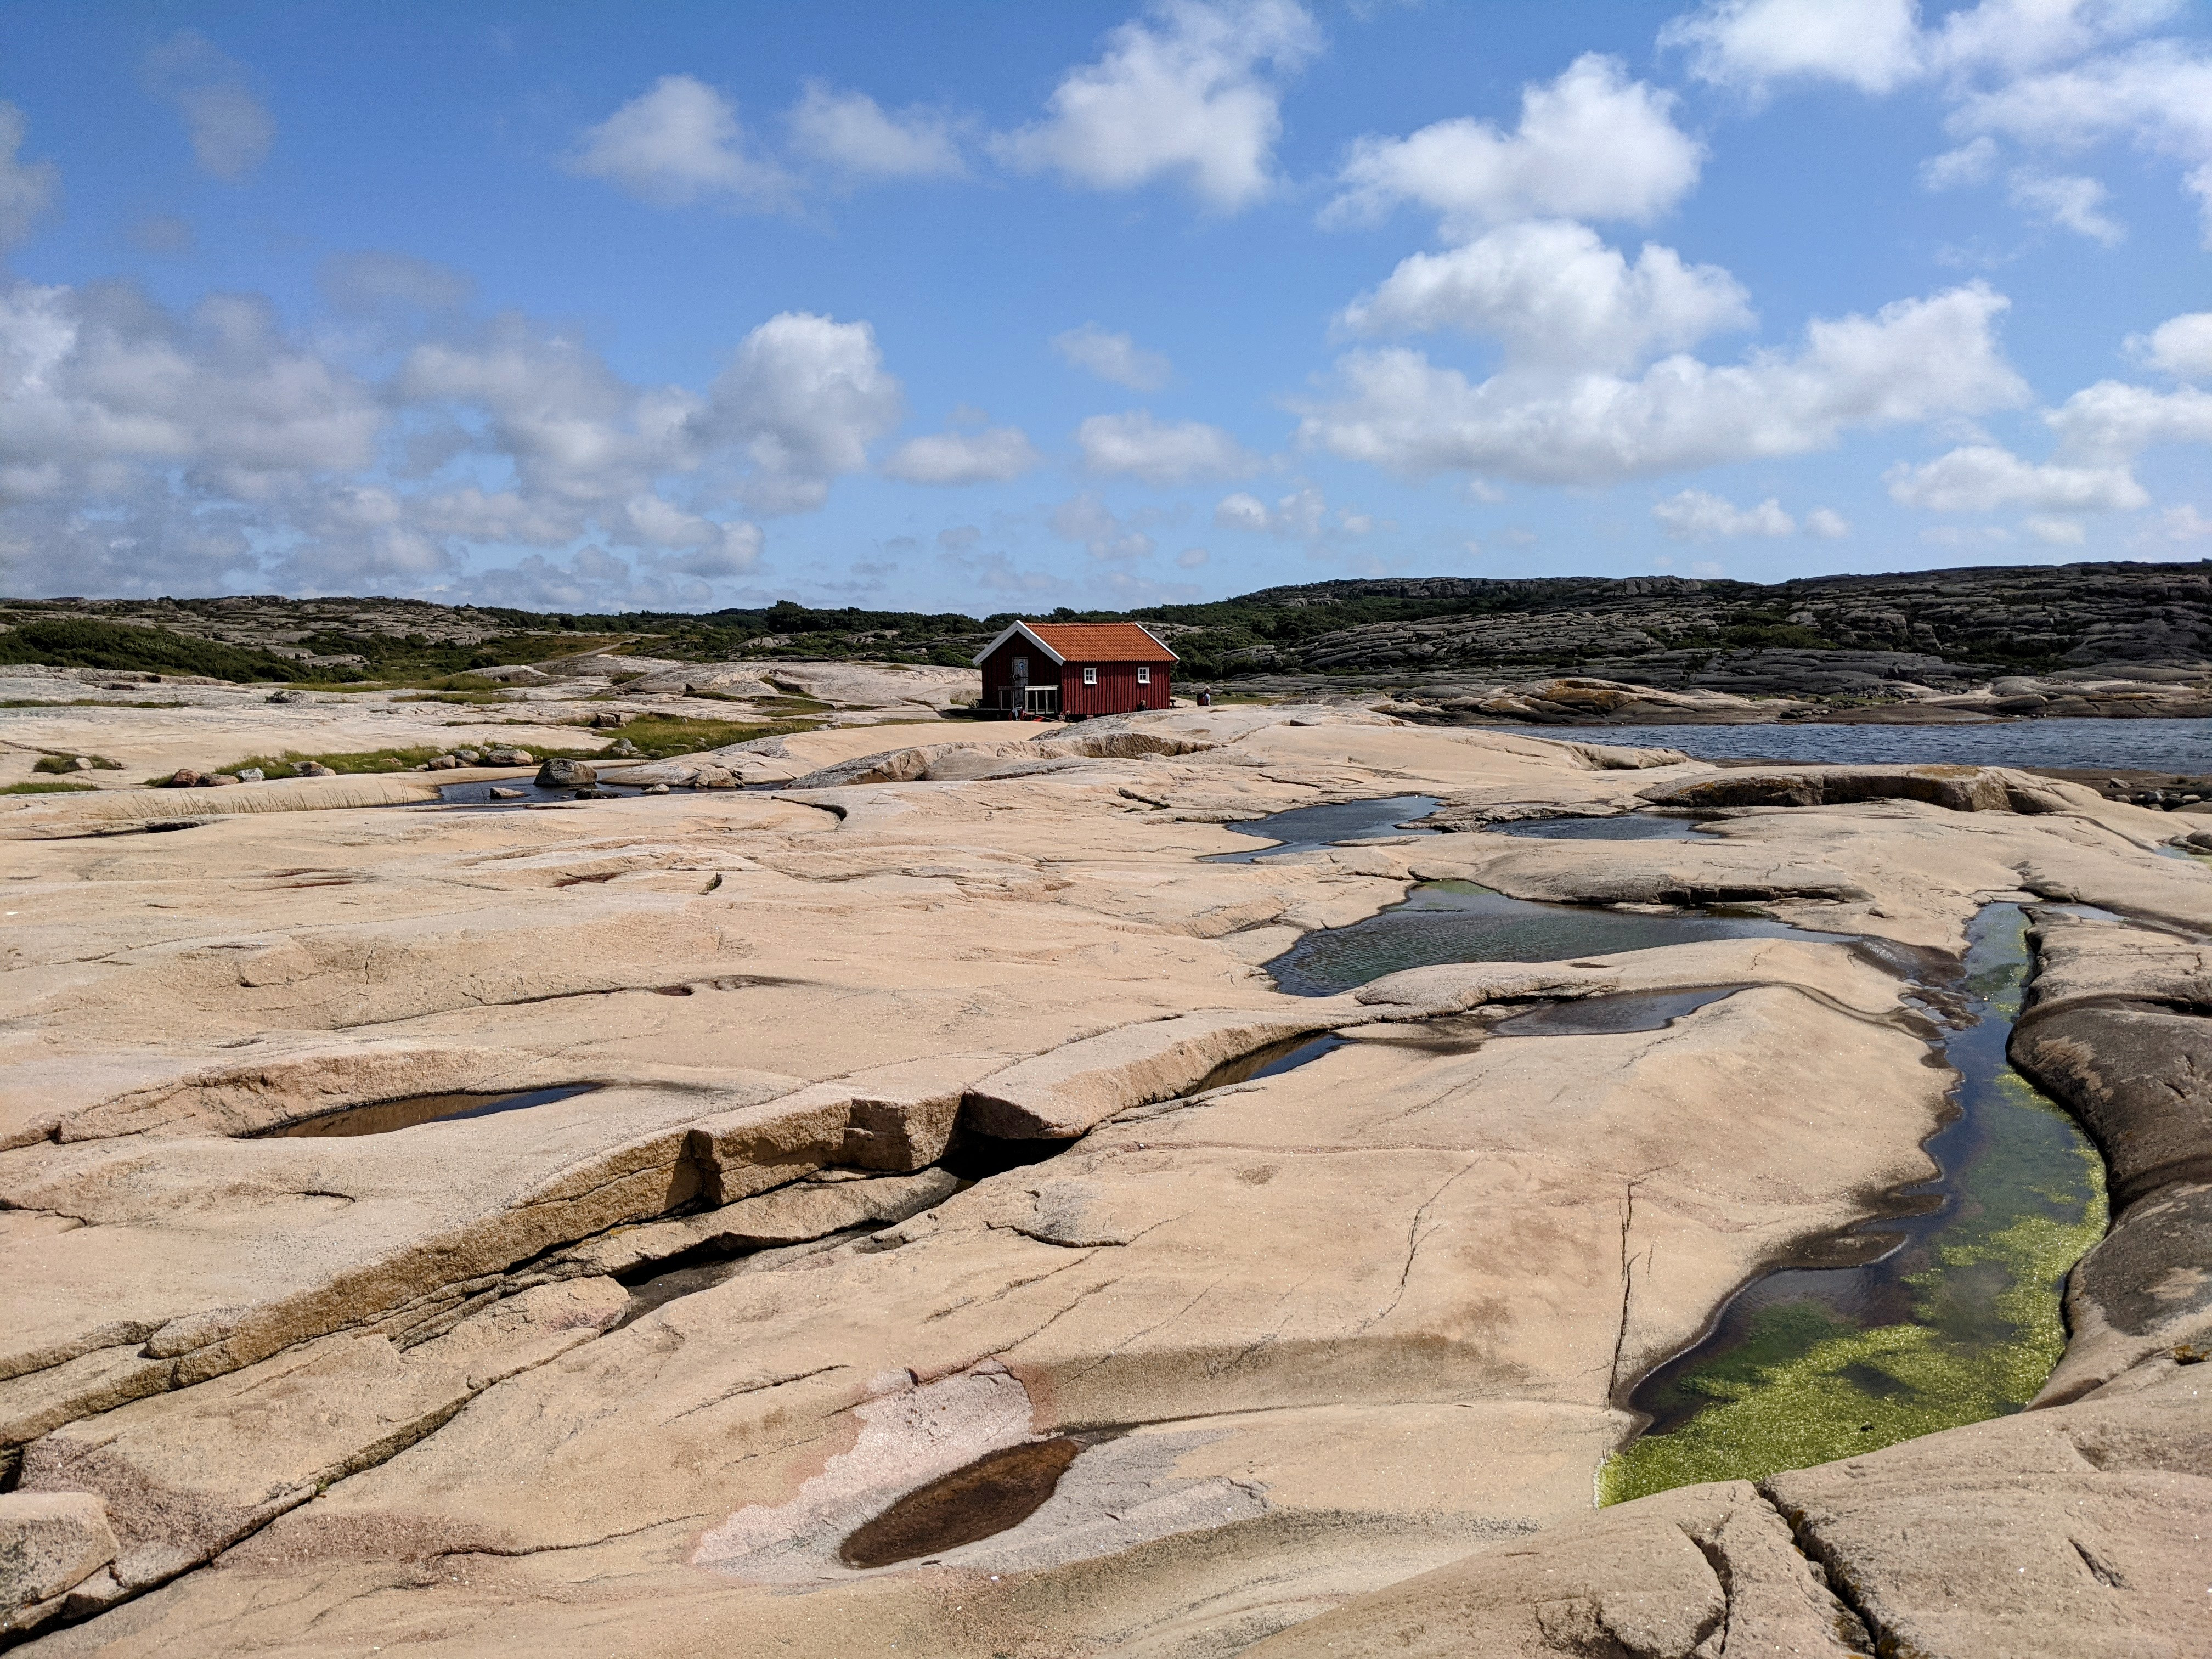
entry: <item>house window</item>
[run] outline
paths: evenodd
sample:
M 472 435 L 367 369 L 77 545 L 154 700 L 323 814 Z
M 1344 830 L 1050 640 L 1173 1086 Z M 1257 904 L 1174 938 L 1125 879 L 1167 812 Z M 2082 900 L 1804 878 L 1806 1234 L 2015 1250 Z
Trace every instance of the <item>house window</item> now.
M 1098 682 L 1098 669 L 1094 666 L 1085 666 L 1083 671 L 1083 684 L 1087 686 L 1096 686 Z
M 1026 681 L 1030 676 L 1030 659 L 1025 656 L 1017 656 L 1012 659 L 1012 678 L 1018 681 Z
M 1151 683 L 1149 665 L 1139 665 L 1136 670 L 1136 683 L 1141 685 L 1147 685 Z

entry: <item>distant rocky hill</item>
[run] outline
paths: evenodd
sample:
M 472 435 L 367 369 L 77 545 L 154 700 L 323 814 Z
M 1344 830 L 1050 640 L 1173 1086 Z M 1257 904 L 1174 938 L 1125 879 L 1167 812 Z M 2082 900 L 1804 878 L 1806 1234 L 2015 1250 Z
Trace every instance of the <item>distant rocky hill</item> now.
M 1133 617 L 1168 638 L 1186 661 L 1185 678 L 1417 688 L 1581 677 L 1672 690 L 1869 700 L 1983 685 L 2002 677 L 2106 674 L 2157 684 L 2212 678 L 2212 562 L 2000 568 L 1812 578 L 1771 585 L 1662 577 L 1502 580 L 1447 577 L 1331 581 L 1272 588 L 1221 601 L 1119 612 L 1053 612 L 1057 620 Z M 164 666 L 127 657 L 155 649 L 138 629 L 224 649 L 229 666 L 165 665 L 228 678 L 392 678 L 537 661 L 591 648 L 700 661 L 743 656 L 961 663 L 1011 617 L 776 607 L 693 614 L 562 615 L 380 599 L 295 599 L 254 595 L 210 599 L 0 601 L 0 659 L 117 668 Z

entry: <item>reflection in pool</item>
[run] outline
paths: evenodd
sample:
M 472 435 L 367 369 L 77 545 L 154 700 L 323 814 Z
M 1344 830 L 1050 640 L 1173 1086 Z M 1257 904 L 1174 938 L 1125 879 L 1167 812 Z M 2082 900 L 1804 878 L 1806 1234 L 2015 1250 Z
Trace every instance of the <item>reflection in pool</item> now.
M 1275 844 L 1208 857 L 1207 862 L 1248 862 L 1283 854 L 1317 850 L 1334 844 L 1365 837 L 1435 832 L 1401 827 L 1435 811 L 1440 804 L 1436 799 L 1421 795 L 1407 795 L 1291 809 L 1257 819 L 1232 823 L 1224 826 L 1237 834 L 1263 837 Z
M 1417 885 L 1403 902 L 1346 927 L 1310 932 L 1266 965 L 1281 990 L 1314 997 L 1345 991 L 1401 969 L 1442 963 L 1483 962 L 1552 962 L 1722 938 L 1781 938 L 1837 941 L 1850 936 L 1800 930 L 1763 916 L 1714 910 L 1660 915 L 1516 900 L 1470 883 L 1444 880 Z

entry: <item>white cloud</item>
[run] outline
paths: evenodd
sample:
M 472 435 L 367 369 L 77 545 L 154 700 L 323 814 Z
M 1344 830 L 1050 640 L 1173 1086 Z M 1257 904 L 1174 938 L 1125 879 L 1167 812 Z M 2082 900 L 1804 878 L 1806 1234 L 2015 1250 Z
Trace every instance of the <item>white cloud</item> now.
M 1540 220 L 1508 226 L 1447 253 L 1411 255 L 1372 293 L 1354 302 L 1342 315 L 1344 325 L 1368 333 L 1455 328 L 1501 340 L 1510 362 L 1628 369 L 1661 351 L 1686 348 L 1718 331 L 1750 327 L 1754 321 L 1745 291 L 1727 271 L 1712 265 L 1686 266 L 1673 249 L 1646 244 L 1633 265 L 1583 224 Z
M 1195 569 L 1204 567 L 1209 561 L 1210 556 L 1207 548 L 1194 546 L 1184 550 L 1177 556 L 1175 562 L 1179 568 L 1186 569 Z
M 1824 539 L 1838 539 L 1850 536 L 1851 526 L 1848 520 L 1833 509 L 1823 507 L 1812 509 L 1805 514 L 1802 526 L 1805 535 Z
M 2185 381 L 2212 380 L 2212 312 L 2182 314 L 2166 321 L 2147 336 L 2131 336 L 2126 343 L 2127 350 L 2140 361 Z
M 1112 513 L 1096 493 L 1085 492 L 1058 505 L 1047 520 L 1054 533 L 1064 539 L 1082 544 L 1091 556 L 1103 561 L 1128 561 L 1147 557 L 1156 550 L 1157 543 L 1139 527 Z
M 1995 142 L 1984 134 L 1961 146 L 1924 161 L 1917 171 L 1922 188 L 1935 191 L 1986 183 L 1994 173 L 1998 160 L 1998 149 Z
M 2051 545 L 2081 545 L 2087 541 L 2086 526 L 2078 520 L 2043 514 L 2029 516 L 2021 520 L 2021 528 L 2035 538 Z
M 972 434 L 950 432 L 916 438 L 898 447 L 884 463 L 881 469 L 886 475 L 908 483 L 939 485 L 961 485 L 987 482 L 1004 482 L 1020 476 L 1041 464 L 1042 459 L 1022 430 L 1009 426 Z
M 1171 364 L 1164 355 L 1139 348 L 1129 334 L 1109 332 L 1093 321 L 1054 337 L 1053 345 L 1066 361 L 1109 381 L 1138 392 L 1154 392 L 1165 386 L 1171 377 Z
M 2062 70 L 2028 76 L 1965 99 L 1950 119 L 1958 132 L 2002 136 L 2031 146 L 2073 150 L 2107 138 L 2127 137 L 2146 149 L 2173 157 L 2191 170 L 2185 182 L 2203 207 L 2208 240 L 2212 239 L 2212 51 L 2197 42 L 2155 41 Z
M 917 106 L 889 113 L 864 93 L 838 90 L 818 80 L 811 80 L 788 116 L 794 149 L 809 159 L 857 178 L 872 179 L 951 178 L 966 173 L 953 120 L 944 112 Z
M 2014 169 L 2008 179 L 2008 198 L 2042 222 L 2059 226 L 2109 246 L 2124 240 L 2125 228 L 2100 210 L 2108 195 L 2106 186 L 2096 179 L 2081 176 L 2043 174 L 2031 168 Z
M 867 446 L 892 429 L 902 416 L 903 402 L 900 383 L 884 370 L 872 327 L 866 322 L 842 323 L 810 313 L 784 312 L 748 333 L 710 392 L 712 408 L 702 423 L 716 439 L 738 443 L 751 465 L 735 489 L 739 497 L 761 513 L 785 513 L 821 507 L 833 478 L 865 469 Z
M 2087 467 L 2030 463 L 1995 445 L 1962 446 L 1917 468 L 1901 463 L 1884 476 L 1891 497 L 1904 506 L 1940 512 L 1986 512 L 2014 506 L 2043 514 L 2128 510 L 2146 505 L 2148 498 L 2125 466 Z
M 2058 437 L 2061 452 L 2069 459 L 2097 465 L 2126 460 L 2154 445 L 2170 442 L 2212 443 L 2212 394 L 2188 386 L 2166 393 L 2106 380 L 2074 394 L 2058 409 L 2044 416 Z
M 1370 136 L 1355 141 L 1339 176 L 1343 190 L 1322 212 L 1323 223 L 1370 222 L 1402 202 L 1416 203 L 1438 212 L 1449 236 L 1470 236 L 1492 225 L 1528 217 L 1567 217 L 1646 222 L 1669 210 L 1697 184 L 1705 148 L 1674 125 L 1674 95 L 1629 79 L 1618 59 L 1586 53 L 1553 82 L 1523 88 L 1520 126 L 1509 135 L 1486 121 L 1461 118 L 1438 122 L 1401 139 Z
M 2192 504 L 2183 504 L 2168 508 L 2160 514 L 2154 532 L 2159 538 L 2176 542 L 2186 542 L 2212 538 L 2212 518 L 2203 514 Z
M 1858 0 L 1858 3 L 1839 3 L 1838 0 L 1711 0 L 1697 10 L 1668 21 L 1659 33 L 1660 46 L 1689 50 L 1693 74 L 1709 82 L 1762 90 L 1775 81 L 1799 77 L 1838 80 L 1869 93 L 1885 93 L 1921 72 L 1921 43 L 1914 0 Z
M 1200 478 L 1230 476 L 1251 471 L 1256 464 L 1226 431 L 1196 421 L 1167 424 L 1157 422 L 1147 410 L 1115 415 L 1091 416 L 1082 422 L 1075 434 L 1088 471 L 1101 476 L 1129 475 L 1156 484 L 1173 484 Z
M 275 122 L 251 89 L 244 69 L 188 28 L 147 53 L 143 67 L 148 88 L 175 106 L 184 119 L 198 166 L 207 173 L 229 182 L 240 182 L 261 165 L 274 141 Z
M 1300 441 L 1413 477 L 1455 470 L 1537 483 L 1593 483 L 1747 459 L 1799 454 L 1833 445 L 1845 429 L 1977 412 L 2022 401 L 2027 389 L 2002 356 L 1991 325 L 2008 302 L 1978 282 L 1923 299 L 1894 302 L 1874 316 L 1814 320 L 1799 354 L 1760 353 L 1741 366 L 1716 368 L 1686 356 L 1665 358 L 1633 380 L 1595 372 L 1561 376 L 1508 370 L 1478 384 L 1407 349 L 1354 353 L 1339 361 L 1340 396 L 1304 411 Z
M 352 314 L 368 314 L 392 304 L 428 311 L 452 310 L 465 305 L 473 295 L 476 283 L 467 273 L 405 253 L 370 251 L 332 255 L 324 259 L 317 272 L 317 284 L 335 310 Z
M 16 106 L 0 100 L 0 256 L 27 237 L 33 222 L 58 201 L 61 189 L 58 168 L 52 161 L 22 161 L 17 156 L 27 130 L 27 119 Z
M 1332 515 L 1324 491 L 1310 483 L 1279 498 L 1273 508 L 1249 493 L 1236 492 L 1223 498 L 1214 507 L 1213 522 L 1217 528 L 1267 534 L 1285 539 L 1306 542 L 1353 540 L 1372 531 L 1375 521 L 1368 515 L 1340 509 Z
M 1922 27 L 1917 0 L 1710 0 L 1662 27 L 1659 44 L 1691 52 L 1692 72 L 1702 79 L 1762 94 L 1777 82 L 1793 79 L 1835 81 L 1877 95 L 1930 74 L 1962 76 L 1987 70 L 2009 76 L 2075 56 L 2154 26 L 2181 9 L 2183 0 L 1988 0 L 1950 11 L 1937 30 Z
M 1672 540 L 1691 542 L 1746 537 L 1781 538 L 1796 534 L 1798 525 L 1772 496 L 1748 509 L 1739 508 L 1726 499 L 1706 491 L 1689 489 L 1652 506 L 1651 514 Z
M 1048 119 L 994 138 L 993 151 L 1017 171 L 1058 173 L 1075 183 L 1102 190 L 1127 190 L 1164 176 L 1179 176 L 1209 205 L 1227 211 L 1248 205 L 1273 190 L 1273 147 L 1280 128 L 1280 83 L 1319 50 L 1320 33 L 1303 6 L 1287 0 L 1158 0 L 1147 21 L 1131 21 L 1114 31 L 1099 61 L 1069 71 L 1051 95 Z
M 678 205 L 704 197 L 719 197 L 750 205 L 774 205 L 788 198 L 792 183 L 781 167 L 750 153 L 733 106 L 720 93 L 687 73 L 662 76 L 653 87 L 585 132 L 564 164 L 571 173 L 606 179 L 642 199 L 661 205 Z

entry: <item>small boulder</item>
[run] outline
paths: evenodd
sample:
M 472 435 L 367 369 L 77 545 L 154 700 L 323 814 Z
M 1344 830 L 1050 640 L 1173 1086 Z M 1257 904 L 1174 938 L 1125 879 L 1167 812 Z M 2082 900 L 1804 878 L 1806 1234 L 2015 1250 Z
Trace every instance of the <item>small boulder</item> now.
M 461 749 L 454 751 L 456 758 L 465 765 L 475 766 L 480 763 L 481 757 L 479 751 L 472 749 Z
M 236 775 L 217 773 L 202 775 L 199 781 L 204 787 L 225 787 L 238 784 L 242 780 Z
M 502 767 L 531 765 L 534 763 L 534 757 L 531 752 L 526 750 L 510 747 L 498 747 L 483 751 L 483 764 Z
M 738 787 L 738 780 L 728 769 L 714 764 L 701 764 L 691 781 L 691 787 L 701 788 L 727 789 Z
M 427 769 L 458 769 L 466 764 L 457 756 L 450 752 L 435 757 L 427 763 Z
M 72 758 L 68 764 L 72 770 L 87 770 L 93 769 L 94 763 L 88 757 L 79 756 Z
M 542 788 L 574 788 L 595 786 L 598 781 L 596 769 L 588 762 L 567 759 L 549 759 L 542 764 L 537 775 L 536 782 Z
M 244 768 L 236 775 L 240 782 L 257 782 L 265 781 L 265 772 L 260 768 Z
M 595 714 L 589 717 L 587 724 L 595 728 L 617 728 L 624 723 L 625 716 L 618 713 L 608 711 Z
M 528 792 L 523 789 L 497 786 L 492 786 L 488 790 L 488 798 L 495 800 L 518 800 L 526 799 Z
M 334 769 L 310 761 L 296 763 L 294 769 L 295 775 L 303 777 L 325 777 L 337 775 Z
M 610 746 L 608 752 L 611 755 L 618 755 L 627 757 L 635 756 L 638 752 L 634 743 L 627 738 L 618 738 Z
M 179 768 L 168 781 L 168 787 L 200 787 L 204 781 L 202 774 L 191 768 Z
M 269 695 L 265 701 L 273 704 L 290 704 L 305 703 L 311 700 L 308 693 L 298 690 L 286 689 L 276 691 Z
M 647 786 L 641 793 L 646 795 L 664 795 L 670 793 L 670 787 L 665 782 Z

